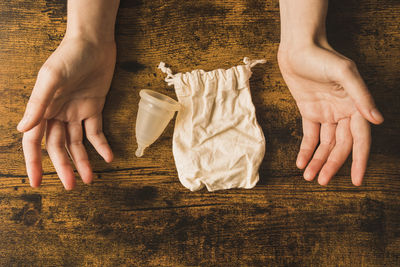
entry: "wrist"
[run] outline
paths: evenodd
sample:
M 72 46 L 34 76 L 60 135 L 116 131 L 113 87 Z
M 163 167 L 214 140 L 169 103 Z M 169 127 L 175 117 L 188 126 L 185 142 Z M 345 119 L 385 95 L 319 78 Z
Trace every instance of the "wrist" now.
M 113 40 L 95 39 L 90 38 L 89 39 L 87 35 L 83 35 L 75 34 L 75 33 L 70 35 L 68 34 L 65 35 L 60 44 L 60 46 L 63 45 L 74 45 L 83 46 L 87 49 L 97 50 L 108 49 L 113 48 L 111 49 L 116 49 L 116 42 Z
M 281 37 L 280 45 L 280 49 L 287 50 L 298 49 L 315 45 L 322 45 L 327 44 L 326 29 L 325 24 L 327 9 L 327 0 L 304 0 L 300 1 L 286 0 L 280 0 Z
M 105 31 L 107 30 L 101 31 L 97 30 L 97 29 L 87 25 L 81 25 L 77 23 L 72 25 L 70 24 L 67 25 L 67 29 L 65 34 L 64 39 L 78 39 L 88 41 L 94 44 L 98 44 L 115 42 L 114 31 Z
M 88 40 L 94 43 L 105 42 L 115 42 L 114 32 L 116 16 L 119 4 L 119 0 L 87 0 L 83 1 L 79 0 L 68 0 L 68 7 L 67 14 L 68 14 L 66 35 L 69 38 L 78 38 Z

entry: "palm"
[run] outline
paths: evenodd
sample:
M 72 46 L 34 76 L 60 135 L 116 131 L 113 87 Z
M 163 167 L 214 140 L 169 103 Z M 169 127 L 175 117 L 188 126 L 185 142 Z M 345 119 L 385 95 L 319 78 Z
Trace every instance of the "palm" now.
M 293 87 L 295 92 L 303 92 L 309 89 L 313 90 L 316 94 L 312 95 L 311 94 L 309 99 L 303 99 L 301 97 L 297 103 L 303 118 L 316 122 L 323 123 L 338 123 L 339 120 L 350 117 L 357 112 L 358 112 L 352 100 L 346 92 L 342 88 L 338 89 L 339 85 L 333 84 L 324 84 L 316 83 L 311 80 L 307 86 L 307 81 L 304 81 L 307 87 L 303 88 L 299 87 Z
M 280 52 L 279 63 L 282 74 L 297 104 L 302 116 L 304 135 L 297 161 L 297 166 L 302 169 L 306 167 L 304 174 L 305 179 L 312 181 L 319 171 L 319 184 L 327 184 L 344 162 L 353 148 L 352 180 L 355 185 L 360 185 L 365 171 L 370 145 L 370 131 L 369 124 L 361 114 L 359 105 L 351 95 L 350 89 L 354 82 L 349 71 L 356 73 L 354 67 L 348 59 L 338 53 L 328 46 L 324 48 L 315 46 L 290 55 Z
M 102 132 L 102 118 L 101 114 L 110 85 L 114 69 L 116 52 L 115 43 L 95 45 L 86 41 L 73 39 L 74 40 L 64 40 L 43 66 L 40 71 L 33 91 L 27 106 L 27 111 L 34 114 L 31 118 L 31 124 L 38 124 L 24 134 L 23 143 L 25 156 L 27 164 L 27 171 L 33 186 L 39 186 L 41 178 L 40 141 L 46 131 L 46 146 L 49 155 L 60 178 L 67 189 L 73 188 L 75 183 L 73 171 L 68 158 L 69 153 L 80 175 L 85 183 L 91 183 L 93 175 L 85 148 L 82 143 L 83 133 L 82 122 L 85 128 L 87 138 L 103 158 L 108 162 L 112 160 L 113 155 Z

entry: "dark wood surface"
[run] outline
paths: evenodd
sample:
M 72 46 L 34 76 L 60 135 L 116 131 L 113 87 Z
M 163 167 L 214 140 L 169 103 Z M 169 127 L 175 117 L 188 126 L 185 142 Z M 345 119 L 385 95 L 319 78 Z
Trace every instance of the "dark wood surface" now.
M 364 185 L 358 188 L 351 185 L 349 160 L 327 188 L 304 181 L 294 163 L 302 135 L 300 116 L 279 72 L 276 57 L 279 40 L 279 1 L 250 0 L 244 1 L 223 0 L 213 1 L 122 1 L 117 18 L 116 35 L 118 46 L 117 66 L 104 111 L 104 131 L 115 153 L 114 163 L 106 164 L 85 141 L 96 175 L 95 184 L 88 186 L 79 181 L 75 190 L 68 192 L 64 190 L 44 149 L 44 175 L 41 189 L 31 189 L 26 175 L 21 144 L 21 134 L 16 131 L 16 125 L 21 117 L 40 66 L 62 40 L 66 24 L 66 1 L 51 0 L 41 1 L 5 0 L 0 3 L 0 266 L 239 266 L 400 266 L 400 118 L 400 45 L 400 2 L 396 0 L 331 1 L 327 24 L 330 41 L 335 48 L 357 62 L 360 70 L 386 119 L 383 125 L 372 127 L 373 143 Z M 139 88 L 150 88 L 174 97 L 174 91 L 163 82 L 164 75 L 156 67 L 161 60 L 167 62 L 175 72 L 199 68 L 210 70 L 240 64 L 244 56 L 267 59 L 269 63 L 255 67 L 251 83 L 252 95 L 267 142 L 266 155 L 261 167 L 259 184 L 252 190 L 230 190 L 211 193 L 206 191 L 190 192 L 179 183 L 171 151 L 173 127 L 172 122 L 162 137 L 139 160 L 133 155 L 136 147 L 134 132 Z

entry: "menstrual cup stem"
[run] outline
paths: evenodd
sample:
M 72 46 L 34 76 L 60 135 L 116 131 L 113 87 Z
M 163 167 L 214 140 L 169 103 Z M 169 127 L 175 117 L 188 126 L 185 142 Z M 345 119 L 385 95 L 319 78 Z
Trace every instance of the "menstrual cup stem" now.
M 135 153 L 136 157 L 142 157 L 144 153 L 145 148 L 144 148 L 140 146 L 139 145 Z

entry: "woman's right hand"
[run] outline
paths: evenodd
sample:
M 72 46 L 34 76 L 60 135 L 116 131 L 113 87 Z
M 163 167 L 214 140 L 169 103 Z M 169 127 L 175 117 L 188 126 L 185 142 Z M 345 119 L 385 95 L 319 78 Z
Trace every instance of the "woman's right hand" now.
M 18 130 L 24 133 L 22 140 L 27 172 L 31 186 L 36 187 L 40 185 L 42 176 L 41 155 L 41 144 L 42 138 L 46 133 L 46 148 L 61 181 L 66 189 L 72 189 L 75 184 L 75 176 L 68 156 L 71 157 L 80 176 L 85 183 L 91 183 L 93 175 L 86 151 L 82 142 L 84 126 L 87 138 L 97 151 L 107 162 L 111 162 L 113 158 L 112 152 L 102 131 L 102 111 L 106 96 L 109 90 L 114 70 L 116 55 L 116 47 L 115 42 L 108 42 L 96 43 L 80 38 L 70 38 L 66 37 L 55 51 L 44 64 L 40 70 L 25 111 L 23 118 L 18 126 Z

